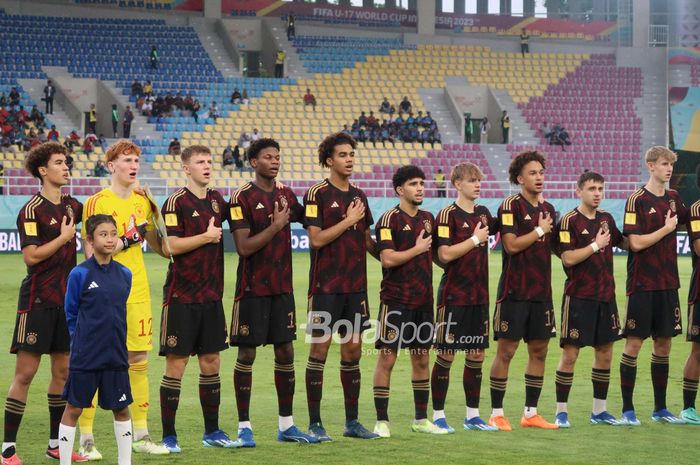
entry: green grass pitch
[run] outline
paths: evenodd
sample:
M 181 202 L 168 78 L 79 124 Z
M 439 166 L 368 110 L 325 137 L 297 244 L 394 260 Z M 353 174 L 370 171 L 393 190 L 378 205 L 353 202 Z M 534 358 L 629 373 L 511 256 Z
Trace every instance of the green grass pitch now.
M 185 376 L 177 423 L 182 455 L 158 457 L 134 456 L 133 463 L 174 464 L 255 463 L 452 463 L 587 464 L 591 463 L 618 464 L 661 460 L 681 464 L 697 463 L 697 445 L 700 427 L 654 424 L 649 418 L 653 405 L 649 368 L 650 344 L 646 343 L 640 357 L 635 400 L 642 427 L 636 429 L 588 425 L 592 393 L 590 378 L 592 349 L 582 350 L 570 399 L 571 430 L 555 431 L 527 430 L 517 427 L 523 408 L 526 350 L 522 346 L 511 366 L 505 410 L 515 428 L 511 433 L 487 433 L 461 430 L 465 404 L 461 381 L 462 363 L 455 361 L 446 406 L 447 418 L 458 431 L 453 435 L 437 437 L 412 433 L 410 427 L 413 411 L 409 359 L 404 353 L 399 357 L 393 375 L 389 412 L 392 426 L 392 439 L 366 442 L 342 438 L 343 412 L 337 345 L 333 345 L 326 366 L 322 412 L 325 425 L 335 442 L 314 446 L 276 443 L 277 411 L 271 347 L 260 347 L 254 370 L 251 416 L 258 448 L 251 450 L 225 450 L 203 449 L 200 442 L 203 427 L 197 391 L 197 362 L 193 359 Z M 28 404 L 18 439 L 18 451 L 26 465 L 45 463 L 44 453 L 48 431 L 48 414 L 45 394 L 48 381 L 48 359 L 44 360 L 31 388 Z M 11 382 L 15 359 L 8 351 L 15 317 L 17 290 L 25 272 L 20 255 L 3 255 L 0 259 L 0 330 L 5 348 L 0 355 L 3 395 Z M 237 350 L 230 349 L 222 353 L 222 400 L 220 422 L 221 428 L 235 436 L 237 421 L 231 376 Z M 682 368 L 690 347 L 682 336 L 674 340 L 668 391 L 668 407 L 677 414 L 681 407 Z M 372 396 L 372 377 L 376 359 L 372 346 L 368 344 L 361 363 L 363 379 L 359 419 L 371 430 L 375 419 Z M 296 345 L 296 378 L 295 421 L 304 430 L 308 425 L 305 397 L 304 374 L 308 349 L 300 332 Z M 149 424 L 152 437 L 161 438 L 158 391 L 164 363 L 155 346 L 150 356 L 151 410 Z M 152 254 L 147 256 L 154 316 L 154 341 L 158 342 L 161 291 L 167 265 L 166 261 Z M 554 405 L 554 373 L 559 356 L 557 339 L 550 342 L 545 384 L 538 408 L 546 418 L 553 421 Z M 116 449 L 110 412 L 98 411 L 95 427 L 96 441 L 105 458 L 104 463 L 116 463 Z M 299 322 L 305 321 L 309 254 L 297 252 L 294 256 L 294 278 Z M 611 412 L 619 416 L 621 406 L 618 367 L 622 345 L 620 341 L 615 348 L 608 406 Z M 381 271 L 379 263 L 369 258 L 369 292 L 372 316 L 376 318 Z M 225 309 L 230 318 L 237 259 L 234 255 L 226 255 Z M 484 365 L 481 408 L 482 417 L 488 417 L 490 410 L 488 375 L 494 347 L 493 342 Z M 558 319 L 564 276 L 559 261 L 553 258 L 553 286 L 556 312 Z M 619 309 L 624 314 L 625 257 L 618 257 L 615 262 Z M 680 258 L 681 300 L 685 300 L 691 267 L 690 258 Z M 499 253 L 494 253 L 490 260 L 492 302 L 501 267 Z M 441 277 L 436 267 L 435 285 Z

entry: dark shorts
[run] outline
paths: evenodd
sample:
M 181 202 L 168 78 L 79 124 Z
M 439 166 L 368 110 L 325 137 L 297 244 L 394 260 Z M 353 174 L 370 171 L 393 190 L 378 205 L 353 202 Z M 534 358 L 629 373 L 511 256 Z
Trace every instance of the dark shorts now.
M 564 295 L 562 307 L 561 320 L 560 346 L 569 345 L 580 347 L 592 346 L 596 347 L 620 340 L 620 322 L 615 297 L 609 302 L 603 302 L 585 299 L 580 299 Z
M 237 346 L 246 345 L 255 346 L 269 344 L 280 344 L 292 342 L 296 339 L 296 315 L 294 298 L 292 294 L 282 294 L 266 297 L 251 297 L 243 298 L 234 302 L 230 334 L 230 346 Z
M 188 304 L 173 302 L 163 307 L 161 315 L 160 338 L 160 346 L 159 355 L 163 356 L 169 354 L 185 356 L 199 354 L 216 353 L 228 348 L 225 316 L 221 300 L 207 303 Z
M 434 329 L 433 306 L 422 307 L 414 309 L 408 309 L 400 305 L 381 303 L 380 309 L 375 347 L 379 349 L 386 348 L 397 350 L 404 348 L 418 349 L 422 348 L 429 349 L 433 343 Z
M 308 310 L 307 333 L 319 338 L 325 335 L 330 335 L 336 332 L 341 336 L 348 334 L 360 334 L 370 327 L 368 301 L 366 292 L 359 293 L 333 294 L 316 294 L 309 298 Z
M 75 407 L 84 408 L 91 407 L 95 393 L 98 392 L 98 405 L 105 410 L 120 410 L 129 406 L 133 401 L 129 380 L 128 369 L 120 370 L 80 371 L 69 371 L 62 398 Z
M 688 327 L 686 337 L 687 341 L 692 342 L 700 343 L 700 301 L 688 305 L 688 320 L 687 325 Z
M 489 314 L 488 305 L 456 306 L 438 306 L 435 329 L 436 334 L 434 348 L 441 350 L 482 350 L 489 347 Z
M 517 340 L 523 339 L 526 343 L 532 340 L 546 340 L 556 335 L 555 315 L 552 301 L 521 301 L 506 299 L 501 302 L 497 303 L 494 315 L 494 340 L 502 339 Z
M 632 336 L 644 339 L 650 337 L 654 338 L 661 337 L 674 337 L 682 333 L 681 312 L 677 288 L 670 290 L 641 291 L 633 293 L 627 297 L 626 319 L 622 334 L 624 336 Z
M 17 314 L 10 353 L 15 353 L 23 351 L 41 354 L 60 353 L 68 353 L 70 349 L 70 339 L 67 327 L 64 309 L 63 306 L 45 309 L 37 309 L 27 312 Z

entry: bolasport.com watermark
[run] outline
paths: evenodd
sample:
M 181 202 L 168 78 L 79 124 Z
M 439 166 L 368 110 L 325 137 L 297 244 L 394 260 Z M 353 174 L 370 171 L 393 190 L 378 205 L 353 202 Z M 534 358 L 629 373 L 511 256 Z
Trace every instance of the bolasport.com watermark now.
M 482 335 L 463 335 L 458 337 L 454 336 L 457 323 L 452 320 L 452 315 L 448 315 L 447 321 L 435 323 L 431 322 L 403 322 L 399 324 L 395 324 L 390 321 L 392 315 L 397 315 L 402 313 L 394 310 L 385 315 L 385 328 L 381 327 L 378 320 L 370 319 L 365 319 L 359 314 L 355 315 L 353 320 L 342 319 L 334 322 L 331 313 L 322 311 L 314 311 L 310 316 L 308 322 L 299 324 L 299 329 L 305 332 L 305 343 L 326 343 L 330 337 L 333 342 L 341 344 L 360 338 L 363 345 L 374 345 L 379 341 L 385 345 L 395 346 L 399 349 L 415 346 L 425 347 L 435 342 L 436 335 L 442 334 L 444 343 L 465 346 L 477 346 L 484 343 L 486 336 Z M 364 349 L 362 353 L 377 351 Z

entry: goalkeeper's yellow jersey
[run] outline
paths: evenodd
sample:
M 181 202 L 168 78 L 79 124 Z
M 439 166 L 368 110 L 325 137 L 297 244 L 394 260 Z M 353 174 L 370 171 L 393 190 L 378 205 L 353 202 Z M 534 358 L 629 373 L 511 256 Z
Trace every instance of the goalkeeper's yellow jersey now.
M 126 231 L 132 226 L 147 222 L 146 230 L 150 231 L 154 229 L 150 203 L 147 198 L 132 192 L 128 199 L 123 199 L 107 188 L 89 197 L 85 203 L 82 221 L 82 237 L 86 237 L 86 221 L 88 217 L 97 214 L 104 214 L 112 216 L 117 224 L 117 232 L 119 236 L 124 236 Z M 144 261 L 142 248 L 137 244 L 133 244 L 127 249 L 115 254 L 113 258 L 131 271 L 132 275 L 132 288 L 128 299 L 128 303 L 146 302 L 151 300 L 148 279 Z

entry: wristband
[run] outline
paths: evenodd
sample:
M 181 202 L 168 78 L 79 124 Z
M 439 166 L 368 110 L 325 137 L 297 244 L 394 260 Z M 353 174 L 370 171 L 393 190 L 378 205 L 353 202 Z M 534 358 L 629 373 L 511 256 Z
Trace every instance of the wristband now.
M 481 243 L 479 239 L 476 235 L 474 235 L 470 238 L 473 243 L 474 243 L 475 247 L 479 247 L 480 243 Z
M 590 245 L 594 252 L 595 253 L 599 252 L 600 248 L 597 244 L 598 243 L 594 242 L 590 244 Z
M 542 238 L 545 234 L 544 230 L 540 227 L 538 225 L 534 230 L 537 234 L 539 238 Z

